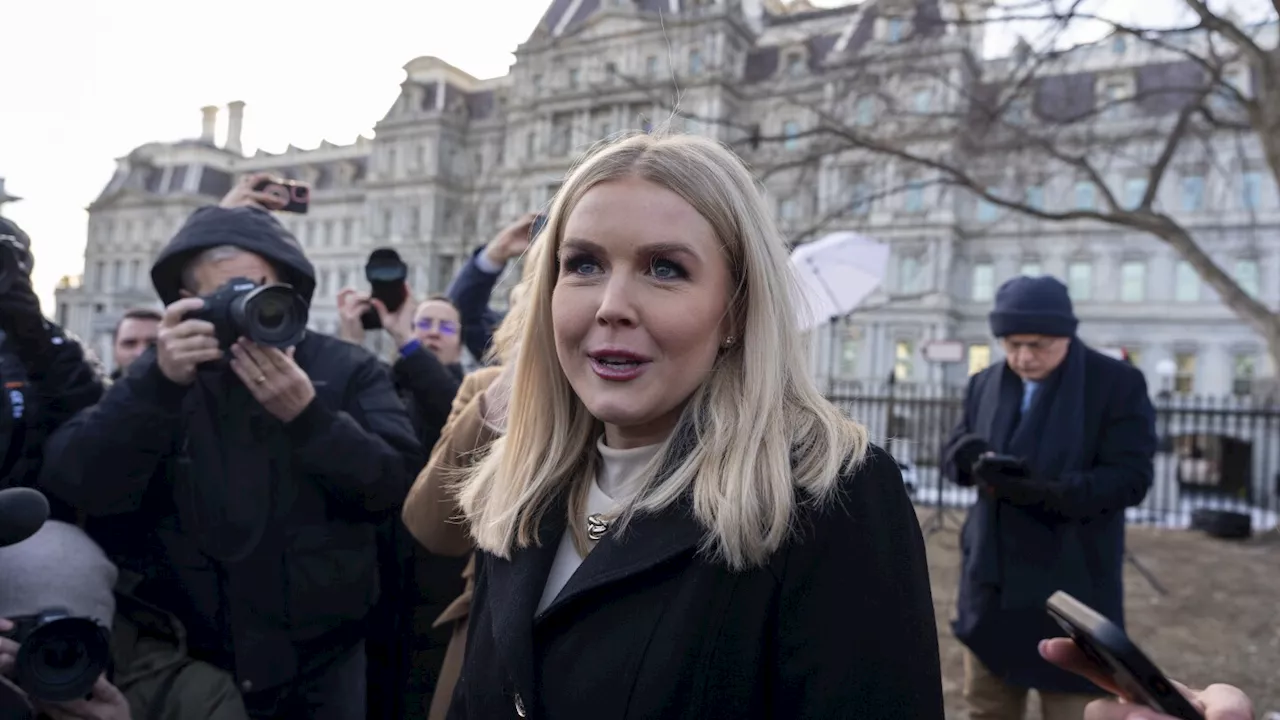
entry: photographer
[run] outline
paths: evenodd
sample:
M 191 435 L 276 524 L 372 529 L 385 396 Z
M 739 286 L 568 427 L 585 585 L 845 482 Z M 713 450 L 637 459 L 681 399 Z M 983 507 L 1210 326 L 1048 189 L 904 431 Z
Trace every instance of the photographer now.
M 143 538 L 99 538 L 125 550 L 122 563 L 144 574 L 140 597 L 176 614 L 188 628 L 191 655 L 234 673 L 252 718 L 289 716 L 342 720 L 365 717 L 365 623 L 378 591 L 374 528 L 397 511 L 423 455 L 384 367 L 368 351 L 322 334 L 301 332 L 315 285 L 315 272 L 296 241 L 266 210 L 243 206 L 198 209 L 186 222 L 152 267 L 153 284 L 166 307 L 156 349 L 145 352 L 97 406 L 80 414 L 50 440 L 42 488 L 92 516 L 128 515 Z M 291 284 L 304 311 L 277 306 L 244 313 L 238 323 L 226 292 L 238 292 L 235 280 Z M 247 340 L 249 317 L 258 317 L 262 327 L 294 328 L 300 340 L 284 350 Z M 249 177 L 223 203 L 235 206 L 237 192 L 248 200 L 255 177 Z
M 339 338 L 361 346 L 366 338 L 360 317 L 371 308 L 377 311 L 383 327 L 394 343 L 396 350 L 392 371 L 394 382 L 409 411 L 422 446 L 428 452 L 434 445 L 451 409 L 453 400 L 464 374 L 460 361 L 462 330 L 459 312 L 447 297 L 433 296 L 417 303 L 406 283 L 406 301 L 394 312 L 389 312 L 381 302 L 351 288 L 345 288 L 339 292 L 337 301 L 340 319 Z
M 58 327 L 45 319 L 29 277 L 33 266 L 29 237 L 11 220 L 0 218 L 0 379 L 9 391 L 4 395 L 0 426 L 0 487 L 33 485 L 39 473 L 42 445 L 49 434 L 78 411 L 97 402 L 103 391 L 101 379 L 87 361 L 82 348 Z
M 424 718 L 432 699 L 449 640 L 447 631 L 430 627 L 432 622 L 462 590 L 463 559 L 434 555 L 416 543 L 397 517 L 378 530 L 384 592 L 370 629 L 371 656 L 378 655 L 369 668 L 371 717 Z M 436 444 L 462 380 L 459 313 L 447 299 L 437 295 L 418 304 L 406 284 L 404 303 L 393 313 L 380 302 L 348 288 L 341 291 L 338 298 L 342 339 L 359 344 L 365 340 L 360 316 L 372 306 L 397 348 L 392 373 L 398 392 L 407 407 L 422 447 L 429 450 Z
M 88 686 L 88 698 L 55 703 L 22 693 L 23 699 L 42 715 L 58 720 L 128 720 L 133 717 L 161 720 L 240 720 L 247 717 L 240 695 L 228 673 L 186 657 L 183 628 L 176 618 L 130 595 L 128 573 L 118 579 L 117 569 L 85 533 L 73 525 L 50 520 L 30 539 L 0 551 L 0 668 L 0 674 L 18 682 L 19 641 L 3 635 L 16 635 L 14 619 L 32 618 L 58 610 L 85 629 L 84 618 L 109 631 L 109 641 L 89 628 L 81 637 L 83 650 L 101 643 L 100 665 L 110 659 L 110 678 L 91 662 L 59 668 L 40 667 L 41 678 L 58 677 L 60 689 Z M 44 653 L 26 658 L 28 663 L 40 663 Z M 92 651 L 80 657 L 93 657 Z
M 502 272 L 510 261 L 521 256 L 530 246 L 533 226 L 538 216 L 534 213 L 528 213 L 502 230 L 486 245 L 475 252 L 461 268 L 447 290 L 447 295 L 458 310 L 463 327 L 462 340 L 464 345 L 478 362 L 484 362 L 493 340 L 493 335 L 505 315 L 489 307 L 492 292 Z

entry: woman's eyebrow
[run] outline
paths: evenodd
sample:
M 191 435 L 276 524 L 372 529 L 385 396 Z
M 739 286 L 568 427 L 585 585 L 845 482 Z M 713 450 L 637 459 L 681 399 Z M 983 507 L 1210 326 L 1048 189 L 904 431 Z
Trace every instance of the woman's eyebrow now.
M 665 242 L 650 243 L 634 247 L 634 251 L 640 255 L 681 254 L 698 260 L 700 256 L 692 246 L 686 243 L 675 241 L 663 241 Z M 561 250 L 572 250 L 597 254 L 607 254 L 604 248 L 597 243 L 583 238 L 574 237 L 564 240 L 561 246 Z

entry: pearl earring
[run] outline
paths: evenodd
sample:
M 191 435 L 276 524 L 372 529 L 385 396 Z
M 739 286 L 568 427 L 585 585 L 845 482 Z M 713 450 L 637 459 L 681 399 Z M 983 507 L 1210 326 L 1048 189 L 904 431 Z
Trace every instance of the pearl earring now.
M 733 344 L 735 339 L 734 336 L 729 336 L 724 340 L 723 346 L 727 348 Z

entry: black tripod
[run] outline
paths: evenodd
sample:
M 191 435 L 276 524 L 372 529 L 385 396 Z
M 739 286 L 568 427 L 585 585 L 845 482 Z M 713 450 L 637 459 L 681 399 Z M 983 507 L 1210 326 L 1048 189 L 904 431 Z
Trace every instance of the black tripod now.
M 1135 569 L 1160 596 L 1168 595 L 1167 591 L 1152 572 L 1132 553 L 1126 549 L 1124 556 L 1125 561 L 1131 564 Z
M 926 540 L 935 533 L 947 529 L 947 520 L 950 509 L 945 503 L 943 497 L 943 491 L 945 482 L 940 466 L 934 497 L 933 515 L 921 525 Z M 961 524 L 957 524 L 957 531 Z
M 1167 590 L 1158 580 L 1152 571 L 1143 564 L 1138 557 L 1126 548 L 1124 556 L 1125 561 L 1132 565 L 1135 569 L 1159 595 L 1163 596 L 1168 594 Z M 1162 404 L 1161 409 L 1165 411 L 1161 416 L 1163 427 L 1160 433 L 1161 445 L 1169 441 L 1169 428 L 1170 416 L 1168 410 L 1168 406 L 1171 396 L 1169 389 L 1165 388 L 1157 395 Z

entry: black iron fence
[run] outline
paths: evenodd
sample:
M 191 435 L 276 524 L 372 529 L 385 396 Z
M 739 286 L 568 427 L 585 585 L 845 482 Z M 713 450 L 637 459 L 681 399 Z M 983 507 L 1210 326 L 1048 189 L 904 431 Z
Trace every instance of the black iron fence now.
M 1155 459 L 1154 483 L 1143 504 L 1128 511 L 1129 521 L 1166 527 L 1186 527 L 1192 524 L 1192 513 L 1197 509 L 1222 510 L 1250 515 L 1254 531 L 1276 528 L 1280 514 L 1280 403 L 1270 399 L 1162 395 L 1154 398 L 1160 442 Z M 942 508 L 968 506 L 974 499 L 974 490 L 956 487 L 940 479 L 939 452 L 961 415 L 964 388 L 920 385 L 834 381 L 828 386 L 828 398 L 867 427 L 875 441 L 891 452 L 903 466 L 904 478 L 917 503 Z

